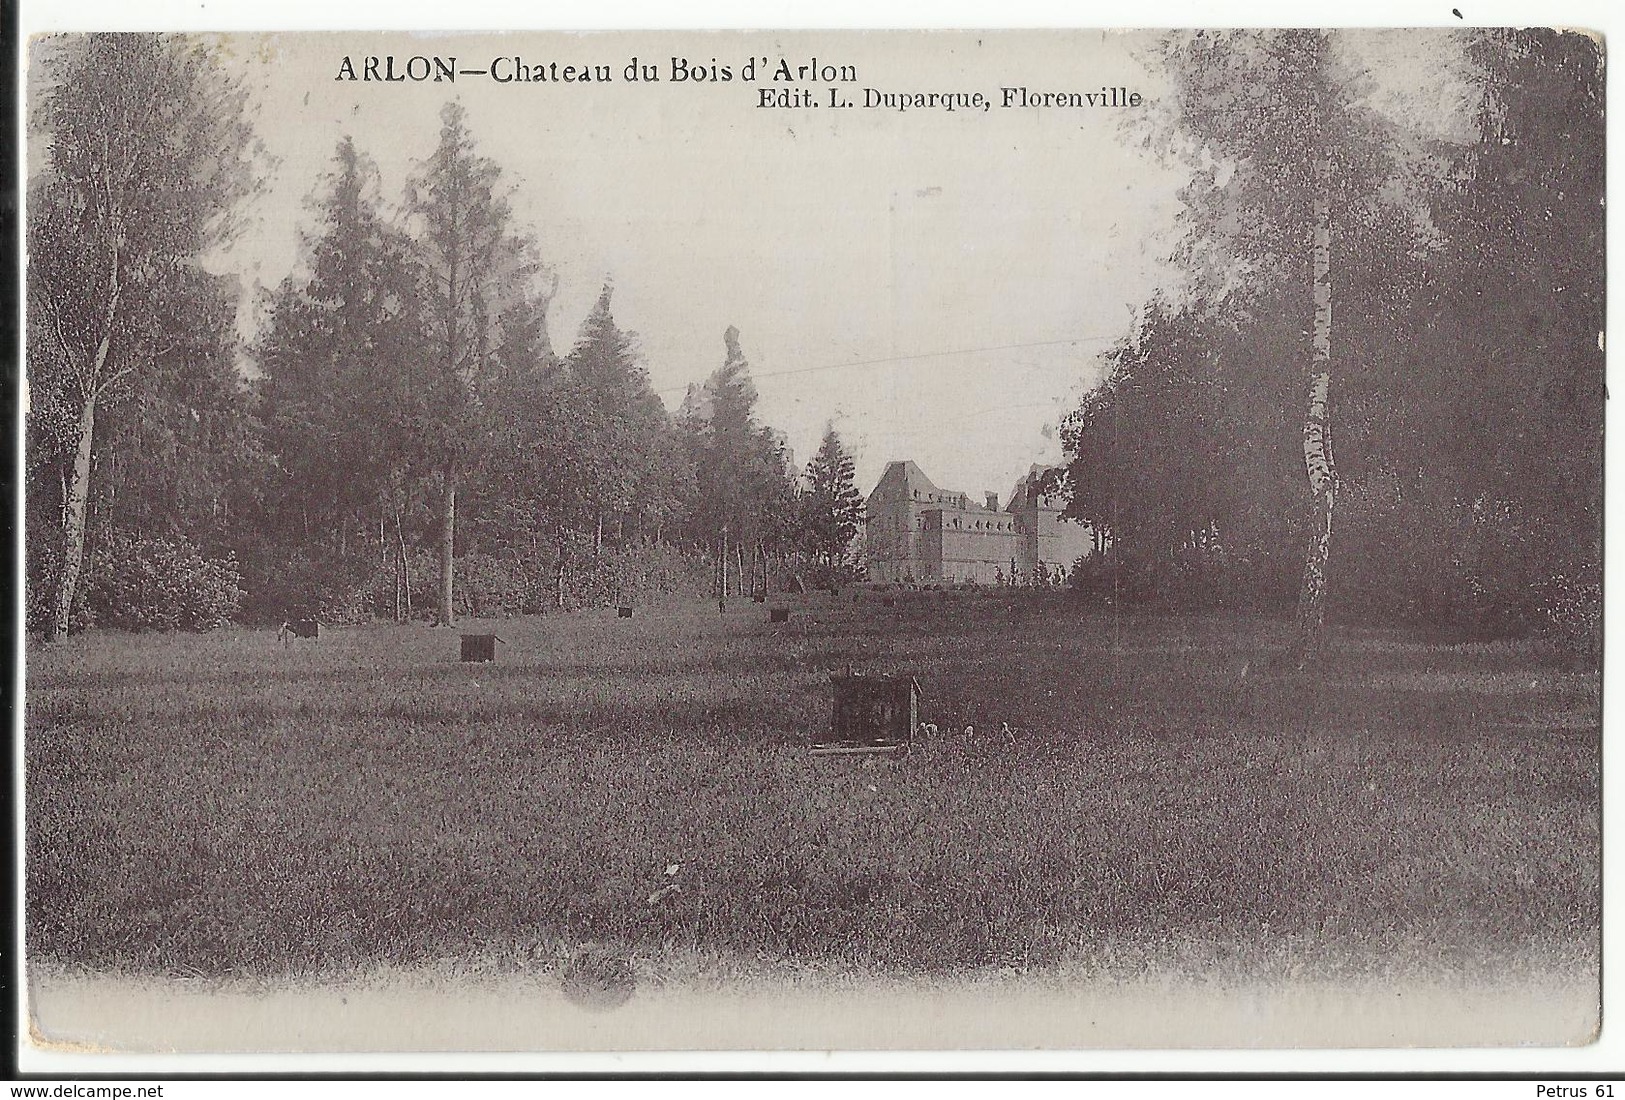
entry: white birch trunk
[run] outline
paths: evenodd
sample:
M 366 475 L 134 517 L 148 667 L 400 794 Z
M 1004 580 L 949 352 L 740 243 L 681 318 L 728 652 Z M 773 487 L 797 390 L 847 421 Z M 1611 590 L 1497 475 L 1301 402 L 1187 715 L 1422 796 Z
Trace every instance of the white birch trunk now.
M 1331 215 L 1330 206 L 1331 163 L 1328 154 L 1318 153 L 1314 168 L 1314 211 L 1313 274 L 1314 329 L 1307 406 L 1303 432 L 1303 452 L 1311 500 L 1309 538 L 1297 616 L 1297 646 L 1300 657 L 1307 657 L 1317 649 L 1325 618 L 1325 594 L 1334 510 L 1336 479 L 1332 448 L 1329 403 L 1331 376 L 1331 338 L 1333 317 L 1330 266 Z
M 122 235 L 113 248 L 106 309 L 102 318 L 101 335 L 93 355 L 82 376 L 82 402 L 78 426 L 78 440 L 73 468 L 66 487 L 63 520 L 63 559 L 48 637 L 51 643 L 63 642 L 67 637 L 70 617 L 83 564 L 86 516 L 92 461 L 96 407 L 102 390 L 111 380 L 105 375 L 114 327 L 121 299 L 121 275 L 120 271 L 122 240 Z
M 454 541 L 458 468 L 454 459 L 447 462 L 445 469 L 445 486 L 442 504 L 439 546 L 440 566 L 439 625 L 450 626 L 456 624 L 453 603 L 454 564 Z
M 566 602 L 566 563 L 565 559 L 566 543 L 566 533 L 562 526 L 558 529 L 557 538 L 556 575 L 556 606 L 561 610 L 565 608 Z
M 84 541 L 97 396 L 93 388 L 85 398 L 78 424 L 78 441 L 71 476 L 68 481 L 63 517 L 63 555 L 48 641 L 55 643 L 66 640 L 73 605 L 83 561 Z

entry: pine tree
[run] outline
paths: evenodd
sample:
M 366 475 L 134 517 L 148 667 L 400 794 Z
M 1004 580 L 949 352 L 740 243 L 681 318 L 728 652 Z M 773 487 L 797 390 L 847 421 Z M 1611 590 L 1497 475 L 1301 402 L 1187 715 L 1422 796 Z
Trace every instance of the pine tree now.
M 781 437 L 771 429 L 758 424 L 755 417 L 756 391 L 736 328 L 731 326 L 724 332 L 725 362 L 706 380 L 701 400 L 689 403 L 690 413 L 683 422 L 695 473 L 695 502 L 690 521 L 694 540 L 717 548 L 719 589 L 727 591 L 732 576 L 734 586 L 742 585 L 747 555 L 753 560 L 789 542 L 796 525 L 795 481 Z
M 319 227 L 305 245 L 307 275 L 288 277 L 274 295 L 266 329 L 256 348 L 268 442 L 285 479 L 275 502 L 286 518 L 297 514 L 299 535 L 336 534 L 346 525 L 385 508 L 386 489 L 417 461 L 412 438 L 433 397 L 419 387 L 430 366 L 423 352 L 425 327 L 411 242 L 384 222 L 379 210 L 376 169 L 346 137 L 337 145 L 333 169 L 318 205 Z
M 604 516 L 648 509 L 657 515 L 669 510 L 667 502 L 652 498 L 663 492 L 659 465 L 666 460 L 670 449 L 661 445 L 671 426 L 664 406 L 650 387 L 647 371 L 640 363 L 634 335 L 619 328 L 611 312 L 612 287 L 607 283 L 582 326 L 581 335 L 565 362 L 579 393 L 590 406 L 586 411 L 594 429 L 594 438 L 583 441 L 587 448 L 583 464 L 588 478 L 576 489 L 592 517 L 594 548 L 602 546 Z
M 847 554 L 858 531 L 863 510 L 863 499 L 855 483 L 854 461 L 845 449 L 831 424 L 826 429 L 820 448 L 806 468 L 805 483 L 800 496 L 800 526 L 803 543 L 819 562 L 832 572 L 842 569 L 847 563 Z

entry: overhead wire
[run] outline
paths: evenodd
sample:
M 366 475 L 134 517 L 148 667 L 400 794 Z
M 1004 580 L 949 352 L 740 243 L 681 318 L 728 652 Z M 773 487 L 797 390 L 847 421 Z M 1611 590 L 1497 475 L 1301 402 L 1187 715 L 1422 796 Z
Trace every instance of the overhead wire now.
M 1031 348 L 1062 346 L 1115 340 L 1117 335 L 1105 336 L 1084 336 L 1055 340 L 1016 343 L 1001 345 L 920 353 L 827 364 L 758 373 L 753 371 L 751 375 L 753 381 L 832 370 L 936 358 L 1007 351 Z M 673 393 L 687 390 L 689 383 L 655 390 L 657 394 Z

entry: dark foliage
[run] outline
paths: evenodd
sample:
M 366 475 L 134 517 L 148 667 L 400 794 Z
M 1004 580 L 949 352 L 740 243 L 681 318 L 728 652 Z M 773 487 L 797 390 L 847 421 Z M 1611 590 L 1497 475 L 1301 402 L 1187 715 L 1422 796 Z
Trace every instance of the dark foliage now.
M 244 597 L 238 565 L 234 557 L 207 558 L 184 536 L 141 538 L 117 528 L 108 532 L 94 548 L 82 595 L 83 621 L 132 631 L 206 631 L 216 628 L 235 615 Z
M 1363 78 L 1329 65 L 1322 71 L 1339 133 L 1331 276 L 1336 310 L 1331 401 L 1338 474 L 1330 585 L 1331 615 L 1348 622 L 1425 622 L 1479 638 L 1544 634 L 1593 650 L 1600 616 L 1603 249 L 1601 75 L 1597 45 L 1586 35 L 1523 31 L 1463 34 L 1458 40 L 1482 98 L 1470 143 L 1451 145 L 1406 133 L 1403 122 L 1363 112 Z M 1260 610 L 1285 609 L 1299 580 L 1306 500 L 1301 403 L 1310 351 L 1304 149 L 1293 144 L 1292 102 L 1268 95 L 1300 50 L 1293 34 L 1177 37 L 1167 53 L 1184 112 L 1175 125 L 1229 173 L 1195 179 L 1180 258 L 1194 274 L 1187 297 L 1149 302 L 1136 332 L 1108 355 L 1109 377 L 1066 424 L 1074 515 L 1107 528 L 1113 552 L 1078 581 L 1086 590 L 1187 608 L 1240 602 Z

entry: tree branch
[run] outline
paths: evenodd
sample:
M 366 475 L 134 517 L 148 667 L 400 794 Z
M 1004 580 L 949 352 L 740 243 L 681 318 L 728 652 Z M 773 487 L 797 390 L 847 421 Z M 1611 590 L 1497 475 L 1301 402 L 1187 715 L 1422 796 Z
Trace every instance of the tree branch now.
M 119 368 L 96 385 L 94 392 L 98 399 L 115 383 L 131 373 L 133 368 L 128 364 Z
M 67 341 L 63 326 L 60 310 L 51 294 L 42 288 L 38 293 L 45 303 L 53 323 L 53 330 L 59 346 L 62 350 L 68 369 L 78 375 L 77 359 Z

